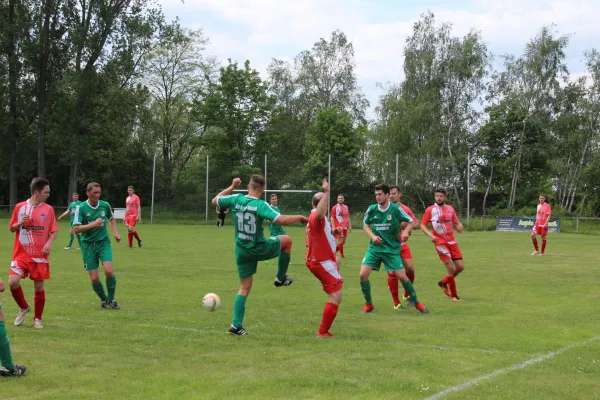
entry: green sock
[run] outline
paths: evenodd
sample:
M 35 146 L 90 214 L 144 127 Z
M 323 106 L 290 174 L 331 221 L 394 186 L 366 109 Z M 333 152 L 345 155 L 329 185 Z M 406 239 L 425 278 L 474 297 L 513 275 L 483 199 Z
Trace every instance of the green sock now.
M 115 299 L 116 283 L 116 277 L 114 276 L 112 277 L 106 277 L 106 284 L 108 295 L 108 300 L 109 302 Z
M 363 282 L 360 282 L 362 292 L 365 299 L 366 304 L 372 304 L 371 289 L 370 281 L 368 280 L 367 280 Z
M 70 235 L 70 239 L 68 245 L 65 247 L 71 247 L 73 242 L 74 236 L 74 235 L 72 232 Z
M 245 305 L 247 297 L 239 294 L 237 294 L 235 298 L 234 304 L 234 308 L 232 324 L 235 328 L 239 328 L 242 326 L 245 312 Z
M 0 321 L 0 364 L 5 368 L 10 369 L 14 368 L 14 364 L 12 358 L 10 347 L 9 339 L 7 335 L 4 321 Z
M 278 268 L 276 276 L 279 281 L 283 281 L 285 280 L 290 261 L 291 256 L 290 253 L 285 252 L 281 252 L 278 261 Z
M 408 293 L 411 299 L 415 304 L 419 302 L 418 301 L 416 293 L 413 285 L 411 281 L 409 280 L 407 280 L 407 282 L 401 284 Z
M 102 301 L 108 301 L 107 298 L 106 294 L 105 294 L 103 286 L 101 282 L 97 282 L 99 283 L 92 283 L 92 286 L 95 293 L 99 296 Z

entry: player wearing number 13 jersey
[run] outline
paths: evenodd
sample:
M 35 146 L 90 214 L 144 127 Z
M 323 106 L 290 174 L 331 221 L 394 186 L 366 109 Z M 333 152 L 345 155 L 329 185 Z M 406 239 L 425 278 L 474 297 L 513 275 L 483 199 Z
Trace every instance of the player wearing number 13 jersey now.
M 229 332 L 235 335 L 246 335 L 247 333 L 242 326 L 245 312 L 245 303 L 252 286 L 253 276 L 256 272 L 258 261 L 279 257 L 277 274 L 274 283 L 276 287 L 292 285 L 293 280 L 287 276 L 292 244 L 291 238 L 285 234 L 265 239 L 263 231 L 263 221 L 268 220 L 284 226 L 298 222 L 306 223 L 308 219 L 302 215 L 290 216 L 282 215 L 272 209 L 269 204 L 260 199 L 265 189 L 265 178 L 259 175 L 253 175 L 248 185 L 248 194 L 230 195 L 241 183 L 240 178 L 235 178 L 230 186 L 218 194 L 212 201 L 213 206 L 225 207 L 230 209 L 234 219 L 235 244 L 236 242 L 235 254 L 240 282 L 240 287 L 234 302 L 233 320 Z

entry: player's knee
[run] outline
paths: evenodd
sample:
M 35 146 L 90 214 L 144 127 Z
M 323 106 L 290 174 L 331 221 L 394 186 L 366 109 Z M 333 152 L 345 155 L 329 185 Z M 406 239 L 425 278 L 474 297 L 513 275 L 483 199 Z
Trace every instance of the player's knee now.
M 330 302 L 337 305 L 341 304 L 342 298 L 342 290 L 340 290 L 336 292 L 329 295 L 329 302 Z
M 360 282 L 364 282 L 368 280 L 369 276 L 370 275 L 366 272 L 361 271 L 359 275 Z
M 12 279 L 11 280 L 12 276 L 9 279 L 9 286 L 11 290 L 15 290 L 19 288 L 20 286 L 20 280 Z

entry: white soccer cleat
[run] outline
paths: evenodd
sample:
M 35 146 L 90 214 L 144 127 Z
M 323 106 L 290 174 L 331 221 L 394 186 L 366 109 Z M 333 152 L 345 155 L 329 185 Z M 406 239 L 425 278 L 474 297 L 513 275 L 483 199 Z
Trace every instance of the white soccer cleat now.
M 34 319 L 33 327 L 36 329 L 42 329 L 43 327 L 42 321 L 38 319 Z
M 25 309 L 21 309 L 19 313 L 15 319 L 14 325 L 17 326 L 21 325 L 24 321 L 25 315 L 30 311 L 30 307 L 29 307 Z
M 538 251 L 534 251 L 531 255 L 531 256 L 535 256 L 539 254 L 542 254 Z

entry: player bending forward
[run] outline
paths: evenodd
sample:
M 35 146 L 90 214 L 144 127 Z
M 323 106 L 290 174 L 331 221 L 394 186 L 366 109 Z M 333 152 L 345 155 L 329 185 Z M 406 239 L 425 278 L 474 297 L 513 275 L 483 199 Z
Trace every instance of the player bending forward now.
M 539 203 L 537 207 L 537 211 L 536 220 L 532 230 L 531 236 L 533 245 L 535 250 L 531 255 L 533 256 L 538 255 L 542 256 L 545 252 L 546 244 L 546 237 L 548 233 L 548 226 L 551 216 L 551 206 L 547 202 L 546 196 L 543 194 L 539 194 Z M 542 240 L 541 253 L 539 250 L 537 236 L 538 235 L 542 236 Z
M 445 189 L 437 189 L 435 193 L 435 204 L 427 208 L 424 214 L 421 226 L 421 230 L 429 237 L 434 244 L 440 259 L 443 263 L 447 270 L 447 274 L 438 284 L 446 295 L 456 302 L 461 300 L 457 293 L 455 279 L 464 269 L 464 260 L 457 242 L 454 236 L 453 230 L 454 226 L 459 233 L 463 232 L 463 225 L 459 220 L 453 207 L 445 203 L 446 197 L 446 193 Z M 433 233 L 428 230 L 427 226 L 430 222 L 433 229 Z
M 235 254 L 240 282 L 240 287 L 234 302 L 233 320 L 228 333 L 236 335 L 246 335 L 247 331 L 243 327 L 243 320 L 245 312 L 245 304 L 253 283 L 253 276 L 256 272 L 258 261 L 279 257 L 278 268 L 274 285 L 278 287 L 291 285 L 293 280 L 286 275 L 290 261 L 290 256 L 292 245 L 292 239 L 286 235 L 277 236 L 265 239 L 263 231 L 263 221 L 268 220 L 281 225 L 287 225 L 299 222 L 305 223 L 309 220 L 302 215 L 289 216 L 281 215 L 275 211 L 264 201 L 260 199 L 265 189 L 265 178 L 259 175 L 253 175 L 248 185 L 248 194 L 228 195 L 239 186 L 241 182 L 240 178 L 235 178 L 230 186 L 218 194 L 212 201 L 212 206 L 226 207 L 232 210 L 234 220 L 235 248 Z
M 336 246 L 329 222 L 326 217 L 330 190 L 329 184 L 324 179 L 323 184 L 324 191 L 313 196 L 312 203 L 313 207 L 306 228 L 306 266 L 321 283 L 324 291 L 329 296 L 323 312 L 322 320 L 317 334 L 317 338 L 327 338 L 335 336 L 328 332 L 337 314 L 338 307 L 342 299 L 342 293 L 343 279 L 340 274 L 335 250 Z
M 373 269 L 379 272 L 380 264 L 384 264 L 385 270 L 394 274 L 408 293 L 417 310 L 423 313 L 427 313 L 428 309 L 418 301 L 415 289 L 405 273 L 403 264 L 400 257 L 401 241 L 400 237 L 401 223 L 406 222 L 408 223 L 401 236 L 402 241 L 406 242 L 412 230 L 412 218 L 394 204 L 389 201 L 390 193 L 389 187 L 384 184 L 380 184 L 375 187 L 375 195 L 378 204 L 371 205 L 366 212 L 363 223 L 363 229 L 371 238 L 369 247 L 362 261 L 360 273 L 360 283 L 365 301 L 363 312 L 367 313 L 374 311 L 372 301 L 369 277 Z

